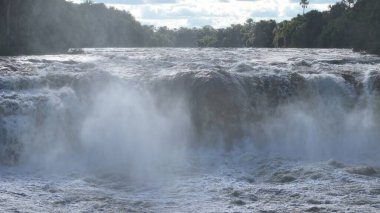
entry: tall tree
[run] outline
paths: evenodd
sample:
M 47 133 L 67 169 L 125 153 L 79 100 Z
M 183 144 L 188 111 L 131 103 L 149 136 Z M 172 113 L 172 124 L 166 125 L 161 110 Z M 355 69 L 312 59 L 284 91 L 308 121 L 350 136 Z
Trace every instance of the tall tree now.
M 303 11 L 303 16 L 305 13 L 305 7 L 306 9 L 309 4 L 309 1 L 307 0 L 301 0 L 300 3 L 301 7 L 302 5 Z
M 84 0 L 83 3 L 83 4 L 87 4 L 90 5 L 94 4 L 94 1 L 92 0 Z
M 266 21 L 262 20 L 262 21 L 256 23 L 254 27 L 252 43 L 254 47 L 273 47 L 274 31 L 274 30 L 276 27 L 277 23 L 273 20 Z
M 342 1 L 348 5 L 348 7 L 350 7 L 351 8 L 354 4 L 356 1 L 354 0 L 344 0 Z

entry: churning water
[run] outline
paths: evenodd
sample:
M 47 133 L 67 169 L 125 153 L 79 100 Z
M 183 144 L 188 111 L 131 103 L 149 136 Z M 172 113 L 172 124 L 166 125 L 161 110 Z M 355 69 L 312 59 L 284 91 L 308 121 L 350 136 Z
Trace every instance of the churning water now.
M 349 50 L 271 49 L 88 49 L 84 55 L 0 57 L 0 212 L 255 212 L 380 212 L 380 57 L 355 53 Z

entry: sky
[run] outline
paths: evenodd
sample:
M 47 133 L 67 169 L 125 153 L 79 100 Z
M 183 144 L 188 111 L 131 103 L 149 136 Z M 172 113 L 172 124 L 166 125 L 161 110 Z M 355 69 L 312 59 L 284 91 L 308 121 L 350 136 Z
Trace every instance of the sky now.
M 157 27 L 162 26 L 168 26 L 169 28 L 190 27 L 201 27 L 206 25 L 210 25 L 216 28 L 226 27 L 232 24 L 244 23 L 249 17 L 255 21 L 272 19 L 279 21 L 290 19 L 298 14 L 302 14 L 302 9 L 298 0 L 93 0 L 97 3 L 104 3 L 108 6 L 123 10 L 129 11 L 137 20 L 146 25 L 153 25 Z M 321 10 L 327 10 L 329 5 L 334 4 L 338 0 L 309 0 L 310 3 L 306 11 L 314 9 Z M 84 0 L 69 0 L 78 3 Z

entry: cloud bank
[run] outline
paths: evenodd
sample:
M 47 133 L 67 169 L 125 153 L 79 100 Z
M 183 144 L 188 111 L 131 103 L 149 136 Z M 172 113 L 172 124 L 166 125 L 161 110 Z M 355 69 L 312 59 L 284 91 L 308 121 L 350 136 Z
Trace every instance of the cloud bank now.
M 243 23 L 246 19 L 251 18 L 256 21 L 271 19 L 278 21 L 289 19 L 297 15 L 302 13 L 302 9 L 299 4 L 299 0 L 96 0 L 97 3 L 104 3 L 108 6 L 111 6 L 122 10 L 126 10 L 136 17 L 136 19 L 144 24 L 159 26 L 168 26 L 169 28 L 188 27 L 199 27 L 209 25 L 217 28 L 224 27 L 232 24 Z M 321 10 L 327 10 L 329 5 L 336 3 L 338 0 L 311 0 L 309 5 L 307 11 L 314 9 Z M 73 2 L 80 3 L 82 0 L 73 0 Z

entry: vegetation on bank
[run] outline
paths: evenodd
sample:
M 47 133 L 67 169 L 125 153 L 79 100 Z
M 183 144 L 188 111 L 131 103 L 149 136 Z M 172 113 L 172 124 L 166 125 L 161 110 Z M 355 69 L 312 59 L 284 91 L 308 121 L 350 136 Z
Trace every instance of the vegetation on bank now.
M 152 26 L 145 26 L 136 21 L 130 13 L 112 8 L 108 8 L 103 4 L 95 4 L 88 0 L 81 4 L 76 4 L 61 0 L 1 0 L 0 5 L 0 55 L 40 54 L 66 52 L 68 48 L 95 47 L 284 47 L 307 48 L 353 48 L 359 51 L 363 50 L 368 52 L 380 54 L 380 0 L 343 0 L 331 6 L 329 11 L 320 12 L 313 10 L 303 15 L 299 15 L 291 20 L 278 23 L 272 20 L 255 22 L 251 19 L 242 24 L 236 24 L 218 30 L 208 25 L 202 28 L 188 28 L 170 29 L 163 27 L 156 29 Z M 302 9 L 306 8 L 309 1 L 301 1 Z
M 380 54 L 380 0 L 344 0 L 331 6 L 329 11 L 321 12 L 314 10 L 309 12 L 302 16 L 298 16 L 289 21 L 284 21 L 278 24 L 274 32 L 275 37 L 273 41 L 274 47 L 289 47 L 322 48 L 353 48 L 359 51 L 365 51 Z

